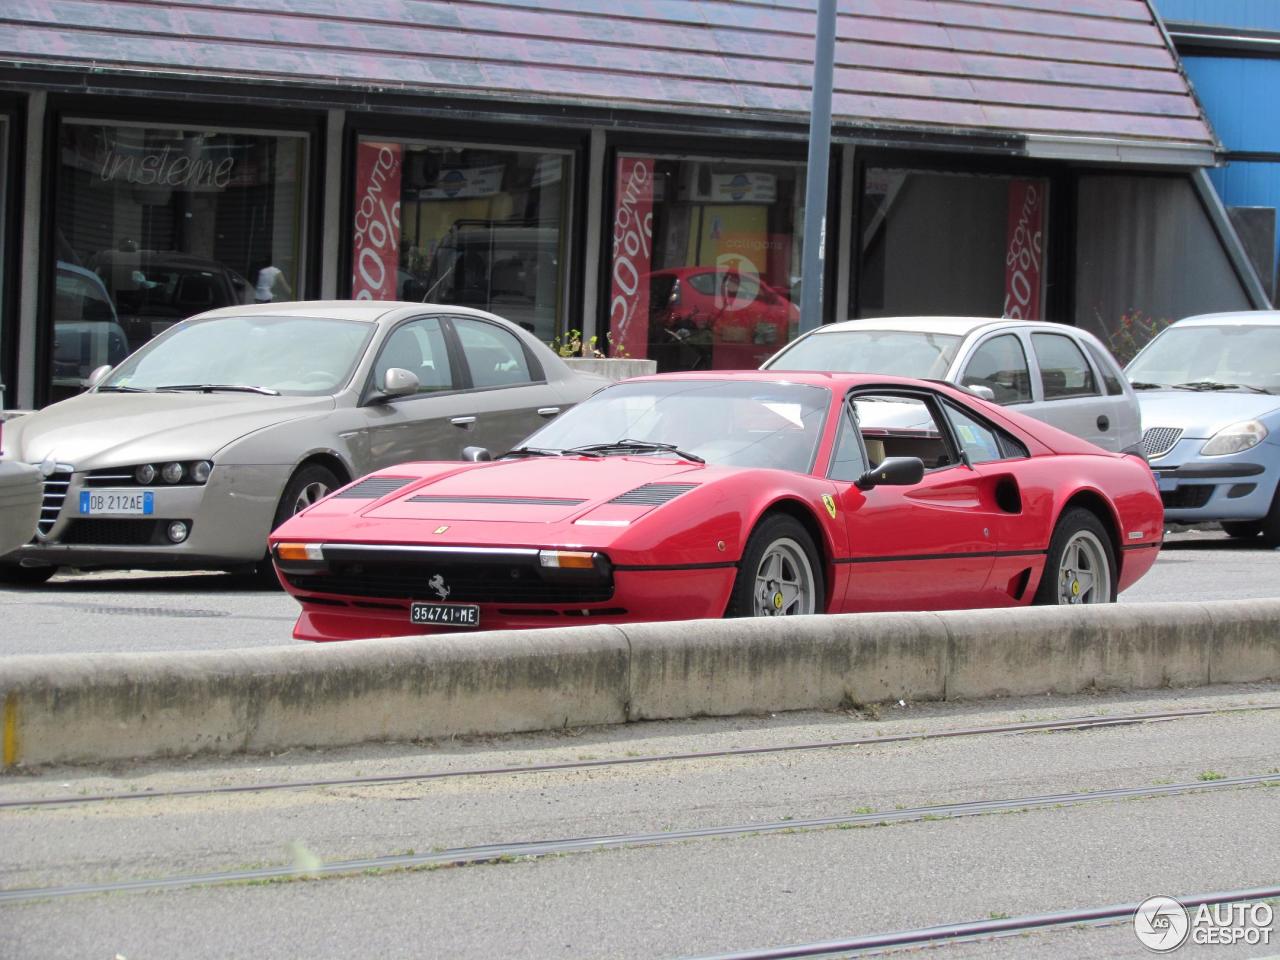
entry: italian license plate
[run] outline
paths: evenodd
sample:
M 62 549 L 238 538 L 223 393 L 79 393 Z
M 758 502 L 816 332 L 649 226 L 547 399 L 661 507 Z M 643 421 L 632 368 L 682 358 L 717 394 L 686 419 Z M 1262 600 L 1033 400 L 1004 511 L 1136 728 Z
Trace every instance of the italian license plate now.
M 479 623 L 479 606 L 469 604 L 418 603 L 411 604 L 411 623 L 426 625 L 460 627 L 477 627 Z
M 79 514 L 84 515 L 154 515 L 154 492 L 149 491 L 99 489 L 80 491 Z

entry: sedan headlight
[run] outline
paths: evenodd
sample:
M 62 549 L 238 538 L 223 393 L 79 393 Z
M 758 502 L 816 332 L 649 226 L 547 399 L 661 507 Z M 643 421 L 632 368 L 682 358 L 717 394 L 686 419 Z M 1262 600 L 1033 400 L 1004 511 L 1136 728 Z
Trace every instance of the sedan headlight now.
M 1233 424 L 1219 431 L 1201 448 L 1201 456 L 1220 456 L 1238 453 L 1250 449 L 1266 438 L 1268 432 L 1265 426 L 1257 420 L 1249 420 Z

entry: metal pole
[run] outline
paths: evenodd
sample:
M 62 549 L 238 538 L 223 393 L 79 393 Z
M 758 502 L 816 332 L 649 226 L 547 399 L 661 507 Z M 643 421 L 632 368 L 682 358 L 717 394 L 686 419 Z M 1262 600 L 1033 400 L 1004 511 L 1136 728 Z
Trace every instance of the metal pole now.
M 834 49 L 836 29 L 836 0 L 818 0 L 818 4 L 807 175 L 803 245 L 800 332 L 806 332 L 820 326 L 822 315 L 829 157 L 830 153 Z

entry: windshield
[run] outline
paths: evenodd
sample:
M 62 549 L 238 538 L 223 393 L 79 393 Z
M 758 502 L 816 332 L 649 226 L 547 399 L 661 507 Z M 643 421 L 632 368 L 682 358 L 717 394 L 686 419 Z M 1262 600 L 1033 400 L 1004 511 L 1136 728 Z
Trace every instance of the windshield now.
M 962 338 L 956 335 L 920 332 L 860 329 L 825 332 L 802 338 L 767 365 L 767 369 L 861 372 L 918 378 L 944 379 L 959 348 Z
M 1280 326 L 1244 325 L 1183 326 L 1175 325 L 1160 333 L 1124 371 L 1131 382 L 1173 386 L 1187 384 L 1213 383 L 1280 391 Z
M 829 390 L 808 385 L 751 381 L 709 380 L 672 380 L 623 383 L 610 387 L 574 407 L 524 441 L 524 446 L 556 451 L 591 445 L 608 445 L 623 440 L 668 444 L 714 464 L 774 468 L 805 472 L 812 468 L 830 399 Z M 634 450 L 621 445 L 613 453 L 626 455 Z
M 232 316 L 179 324 L 126 359 L 97 389 L 151 390 L 175 385 L 249 386 L 291 395 L 331 395 L 348 381 L 374 329 L 373 324 L 328 318 L 263 316 Z

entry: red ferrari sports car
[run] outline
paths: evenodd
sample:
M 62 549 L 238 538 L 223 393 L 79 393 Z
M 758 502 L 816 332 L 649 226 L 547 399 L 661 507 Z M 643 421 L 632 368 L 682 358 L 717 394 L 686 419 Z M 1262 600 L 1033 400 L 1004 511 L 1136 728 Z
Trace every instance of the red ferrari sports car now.
M 756 371 L 657 375 L 615 384 L 573 408 L 497 459 L 471 447 L 472 462 L 410 462 L 364 477 L 290 519 L 271 535 L 271 549 L 282 583 L 301 603 L 295 638 L 325 640 L 418 634 L 448 629 L 489 629 L 678 619 L 1109 602 L 1151 568 L 1162 540 L 1162 506 L 1152 472 L 1141 457 L 1116 454 L 944 384 L 871 375 Z

